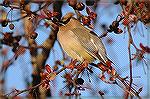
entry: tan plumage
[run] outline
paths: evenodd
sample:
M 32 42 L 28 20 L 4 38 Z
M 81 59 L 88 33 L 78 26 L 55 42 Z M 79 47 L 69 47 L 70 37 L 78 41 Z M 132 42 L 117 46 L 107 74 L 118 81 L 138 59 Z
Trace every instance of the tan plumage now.
M 58 40 L 60 44 L 63 49 L 71 58 L 79 60 L 81 62 L 83 62 L 85 60 L 89 62 L 90 63 L 94 61 L 96 59 L 100 60 L 101 62 L 105 64 L 105 62 L 109 59 L 106 57 L 106 53 L 105 48 L 101 40 L 95 33 L 91 31 L 87 28 L 84 27 L 76 18 L 72 17 L 71 18 L 68 23 L 64 25 L 59 27 L 59 30 L 57 35 L 58 39 Z

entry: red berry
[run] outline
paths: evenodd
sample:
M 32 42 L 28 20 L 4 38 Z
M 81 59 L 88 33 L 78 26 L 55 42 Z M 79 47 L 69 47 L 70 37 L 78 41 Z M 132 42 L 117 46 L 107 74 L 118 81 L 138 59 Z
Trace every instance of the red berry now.
M 67 0 L 67 2 L 68 2 L 70 6 L 75 7 L 77 3 L 77 0 Z
M 123 25 L 127 26 L 130 22 L 129 23 L 129 19 L 125 18 L 123 21 Z
M 92 20 L 96 19 L 97 15 L 95 12 L 91 12 L 89 15 Z
M 118 34 L 121 34 L 123 32 L 119 27 L 118 32 Z
M 12 31 L 13 30 L 15 26 L 13 26 L 15 25 L 11 23 L 10 25 L 9 23 L 9 27 Z
M 81 11 L 85 8 L 85 6 L 82 2 L 78 2 L 80 3 L 77 3 L 75 8 L 73 9 Z
M 52 71 L 51 67 L 47 64 L 46 64 L 45 68 L 48 73 L 51 73 Z
M 33 34 L 32 32 L 31 39 L 36 39 L 38 35 L 35 31 Z
M 86 17 L 88 16 L 83 16 L 85 17 L 82 17 L 82 23 L 85 25 L 89 25 L 90 23 L 90 18 Z

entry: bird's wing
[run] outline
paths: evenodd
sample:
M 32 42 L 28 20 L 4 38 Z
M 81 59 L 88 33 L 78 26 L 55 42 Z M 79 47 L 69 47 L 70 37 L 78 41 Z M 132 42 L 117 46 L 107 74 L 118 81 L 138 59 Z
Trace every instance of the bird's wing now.
M 80 60 L 81 62 L 85 61 L 83 60 L 86 59 L 90 62 L 92 62 L 94 59 L 94 57 L 88 53 L 87 53 L 86 49 L 82 45 L 79 40 L 78 38 L 73 31 L 69 30 L 65 31 L 59 31 L 57 35 L 59 41 L 61 46 L 65 52 L 66 52 L 68 56 L 72 57 L 74 59 Z
M 82 45 L 87 51 L 87 52 L 93 56 L 94 57 L 98 59 L 102 62 L 105 63 L 107 59 L 106 55 L 106 51 L 104 46 L 101 40 L 101 39 L 98 38 L 95 33 L 91 32 L 90 34 L 90 30 L 87 29 L 82 27 L 83 28 L 78 27 L 80 28 L 75 28 L 71 30 L 78 38 L 78 39 Z

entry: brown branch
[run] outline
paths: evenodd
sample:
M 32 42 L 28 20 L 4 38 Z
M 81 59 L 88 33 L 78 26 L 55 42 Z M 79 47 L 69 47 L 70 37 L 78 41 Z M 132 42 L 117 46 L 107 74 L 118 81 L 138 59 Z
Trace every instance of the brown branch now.
M 46 3 L 44 6 L 40 7 L 41 8 L 33 12 L 31 10 L 30 13 L 36 16 L 37 14 L 36 13 L 38 12 L 52 3 L 53 2 L 48 2 L 50 3 Z M 21 17 L 17 19 L 12 20 L 8 20 L 8 22 L 11 22 L 9 23 L 14 22 L 15 22 L 23 19 L 27 17 L 31 17 L 29 16 L 31 15 L 28 14 L 24 15 Z M 12 5 L 8 5 L 8 7 L 10 7 L 13 11 L 13 9 L 17 9 L 20 10 L 20 6 Z M 22 11 L 23 13 L 23 11 L 28 12 L 29 8 L 28 10 L 26 9 L 21 9 Z M 0 6 L 4 6 L 4 4 L 0 4 Z
M 115 84 L 122 88 L 124 91 L 133 96 L 137 96 L 138 98 L 141 99 L 141 97 L 139 96 L 139 93 L 132 86 L 130 86 L 130 83 L 128 84 L 128 82 L 125 81 L 125 79 L 121 77 L 120 76 L 119 74 L 118 75 L 116 71 L 115 77 L 116 79 L 114 83 L 110 83 L 110 84 Z M 101 68 L 98 67 L 96 64 L 90 64 L 93 65 L 95 67 L 101 70 L 102 72 L 106 72 L 101 69 Z M 119 81 L 123 86 L 120 85 L 120 84 L 117 83 L 117 78 Z M 110 76 L 112 76 L 113 77 L 114 75 L 110 74 Z M 105 67 L 106 69 L 108 69 L 108 67 Z M 130 88 L 130 90 L 128 88 Z M 113 68 L 113 67 L 112 67 Z M 123 87 L 124 86 L 124 87 Z
M 42 52 L 37 55 L 37 64 L 40 66 L 42 66 L 39 68 L 44 69 L 45 63 L 47 59 L 49 56 L 51 50 L 56 40 L 57 32 L 58 31 L 51 31 L 51 32 L 47 40 L 45 41 L 44 42 L 41 46 L 42 46 Z
M 40 74 L 40 73 L 44 68 L 47 58 L 48 59 L 51 49 L 52 49 L 57 38 L 57 34 L 58 30 L 54 30 L 56 31 L 51 31 L 50 35 L 49 36 L 44 42 L 42 45 L 42 52 L 37 55 L 36 59 L 36 63 L 38 66 L 37 70 L 39 71 L 37 72 L 36 72 L 39 76 Z M 61 17 L 61 12 L 62 14 L 61 10 L 61 6 L 62 8 L 63 1 L 56 1 L 52 4 L 54 4 L 54 11 L 60 13 L 60 16 L 59 14 L 58 19 L 62 18 Z M 41 98 L 45 97 L 46 93 L 46 90 L 40 88 L 41 97 L 40 95 Z
M 129 29 L 131 29 L 129 25 L 127 27 L 129 40 L 128 41 L 128 49 L 129 61 L 130 75 L 130 82 L 128 83 L 130 83 L 127 89 L 130 91 L 128 92 L 130 92 L 132 85 L 132 80 L 133 82 L 132 75 L 132 64 L 131 51 L 130 45 L 132 44 L 135 46 L 135 44 L 134 45 L 133 41 L 131 33 L 131 30 Z M 131 12 L 133 5 L 133 0 L 131 0 L 129 3 L 129 9 L 127 15 L 128 16 L 124 16 L 128 18 Z M 127 98 L 129 95 L 129 93 L 127 93 L 125 97 Z M 124 11 L 123 5 L 122 8 Z M 135 47 L 135 48 L 136 48 L 137 47 Z
M 41 71 L 38 70 L 40 70 L 38 65 L 37 62 L 38 49 L 36 48 L 37 44 L 34 39 L 28 38 L 27 39 L 29 46 L 30 47 L 32 47 L 32 49 L 30 49 L 31 61 L 31 63 L 33 67 L 32 75 L 33 81 L 32 82 L 32 86 L 38 85 L 40 82 L 40 75 L 37 73 Z M 35 31 L 34 24 L 31 20 L 27 19 L 30 17 L 26 16 L 28 17 L 25 17 L 23 21 L 24 23 L 24 27 L 25 35 L 30 35 L 28 36 L 33 35 L 31 34 Z M 29 4 L 25 6 L 26 8 L 26 10 L 30 11 L 30 4 Z M 26 13 L 24 13 L 24 10 L 21 10 L 21 15 L 24 16 L 25 16 Z M 38 93 L 39 92 L 37 88 L 36 93 Z M 34 93 L 33 96 L 34 98 Z
M 46 80 L 43 80 L 42 82 L 28 89 L 23 90 L 19 91 L 13 96 L 11 97 L 14 98 L 20 94 L 25 93 L 23 92 L 31 91 L 42 85 L 42 84 L 46 82 Z
M 45 83 L 46 80 L 43 80 L 43 81 L 35 86 L 31 87 L 27 89 L 21 90 L 16 90 L 16 89 L 11 92 L 7 94 L 3 95 L 3 97 L 10 97 L 11 94 L 16 93 L 11 97 L 14 98 L 19 95 L 25 92 L 30 91 L 35 89 L 44 83 Z

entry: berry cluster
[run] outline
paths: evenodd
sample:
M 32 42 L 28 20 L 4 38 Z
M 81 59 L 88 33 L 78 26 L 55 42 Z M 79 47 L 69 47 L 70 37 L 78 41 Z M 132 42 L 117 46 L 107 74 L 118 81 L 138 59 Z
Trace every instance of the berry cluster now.
M 125 17 L 123 21 L 123 25 L 127 26 L 128 25 L 130 24 L 128 23 L 137 23 L 138 20 L 144 23 L 144 24 L 148 24 L 150 21 L 150 9 L 149 11 L 150 7 L 150 1 L 148 0 L 135 0 L 132 2 L 130 2 L 126 0 L 120 0 L 116 1 L 121 5 L 123 9 L 122 14 L 121 12 L 122 17 Z
M 123 32 L 119 27 L 118 29 L 119 25 L 119 22 L 124 18 L 122 17 L 118 20 L 113 21 L 111 25 L 110 24 L 109 29 L 106 30 L 109 32 L 113 32 L 117 34 L 119 34 Z
M 19 46 L 19 41 L 21 40 L 22 36 L 18 35 L 19 36 L 13 36 L 13 33 L 7 32 L 5 33 L 3 33 L 3 37 L 1 41 L 1 43 L 6 45 L 14 47 L 13 48 L 12 50 L 14 53 Z

